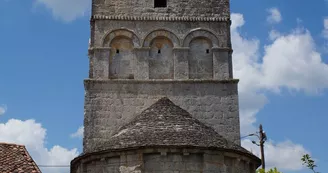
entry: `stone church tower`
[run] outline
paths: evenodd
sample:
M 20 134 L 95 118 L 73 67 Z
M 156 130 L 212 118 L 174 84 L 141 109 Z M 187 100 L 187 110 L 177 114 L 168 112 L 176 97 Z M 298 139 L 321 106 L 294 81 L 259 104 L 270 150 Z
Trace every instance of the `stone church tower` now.
M 237 79 L 233 79 L 232 68 L 232 51 L 230 35 L 230 13 L 229 0 L 92 0 L 91 37 L 89 48 L 90 67 L 89 78 L 84 81 L 85 89 L 85 103 L 83 153 L 71 162 L 71 173 L 114 173 L 118 172 L 149 173 L 157 172 L 188 173 L 254 173 L 260 162 L 258 158 L 240 146 L 240 126 L 239 117 Z

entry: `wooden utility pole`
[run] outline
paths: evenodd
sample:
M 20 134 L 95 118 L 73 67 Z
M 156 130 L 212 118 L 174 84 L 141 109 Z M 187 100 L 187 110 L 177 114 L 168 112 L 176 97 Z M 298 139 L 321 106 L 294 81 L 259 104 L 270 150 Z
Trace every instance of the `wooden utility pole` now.
M 265 163 L 264 148 L 264 144 L 266 140 L 266 135 L 263 131 L 262 123 L 259 128 L 260 138 L 260 143 L 261 155 L 261 159 L 262 169 L 265 170 Z

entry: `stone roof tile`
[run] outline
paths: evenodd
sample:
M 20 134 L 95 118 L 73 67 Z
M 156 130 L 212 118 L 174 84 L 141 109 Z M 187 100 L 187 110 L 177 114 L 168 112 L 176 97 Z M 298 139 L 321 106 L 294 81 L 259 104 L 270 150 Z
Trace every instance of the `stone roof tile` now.
M 227 140 L 219 134 L 212 128 L 194 118 L 185 110 L 181 108 L 165 97 L 161 99 L 137 116 L 129 123 L 119 129 L 118 133 L 112 136 L 110 140 L 106 142 L 100 150 L 108 150 L 123 149 L 143 147 L 192 147 L 224 149 L 237 151 L 253 155 L 249 151 L 238 145 Z

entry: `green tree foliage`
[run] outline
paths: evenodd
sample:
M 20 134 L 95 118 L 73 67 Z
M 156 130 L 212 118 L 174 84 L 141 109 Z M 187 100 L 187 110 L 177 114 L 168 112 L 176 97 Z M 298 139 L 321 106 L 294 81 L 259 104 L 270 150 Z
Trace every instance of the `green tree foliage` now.
M 303 165 L 304 165 L 312 171 L 314 172 L 312 173 L 320 173 L 316 171 L 315 172 L 315 168 L 318 166 L 315 164 L 315 162 L 311 157 L 309 154 L 305 154 L 301 159 Z M 255 172 L 258 173 L 282 173 L 278 171 L 277 168 L 273 168 L 275 169 L 271 169 L 267 171 L 266 171 L 263 169 L 259 169 Z
M 271 169 L 266 172 L 264 169 L 259 169 L 258 168 L 257 173 L 282 173 L 278 171 L 277 168 L 273 168 L 275 169 Z
M 302 158 L 301 161 L 302 159 L 302 164 L 306 166 L 308 168 L 314 172 L 312 173 L 318 173 L 320 172 L 316 172 L 314 168 L 317 167 L 317 166 L 314 161 L 309 154 L 305 154 L 305 156 L 304 154 Z

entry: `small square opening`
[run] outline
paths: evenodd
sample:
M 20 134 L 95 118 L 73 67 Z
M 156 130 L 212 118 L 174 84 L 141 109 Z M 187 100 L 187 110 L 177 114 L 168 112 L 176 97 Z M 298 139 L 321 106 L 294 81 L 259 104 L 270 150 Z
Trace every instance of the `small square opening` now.
M 161 54 L 161 50 L 159 48 L 158 50 L 158 54 Z
M 118 49 L 116 49 L 116 54 L 119 54 L 120 52 L 120 50 Z
M 209 49 L 206 49 L 206 53 L 209 54 L 210 50 L 209 52 Z
M 154 0 L 154 7 L 156 8 L 163 7 L 167 7 L 167 0 Z

